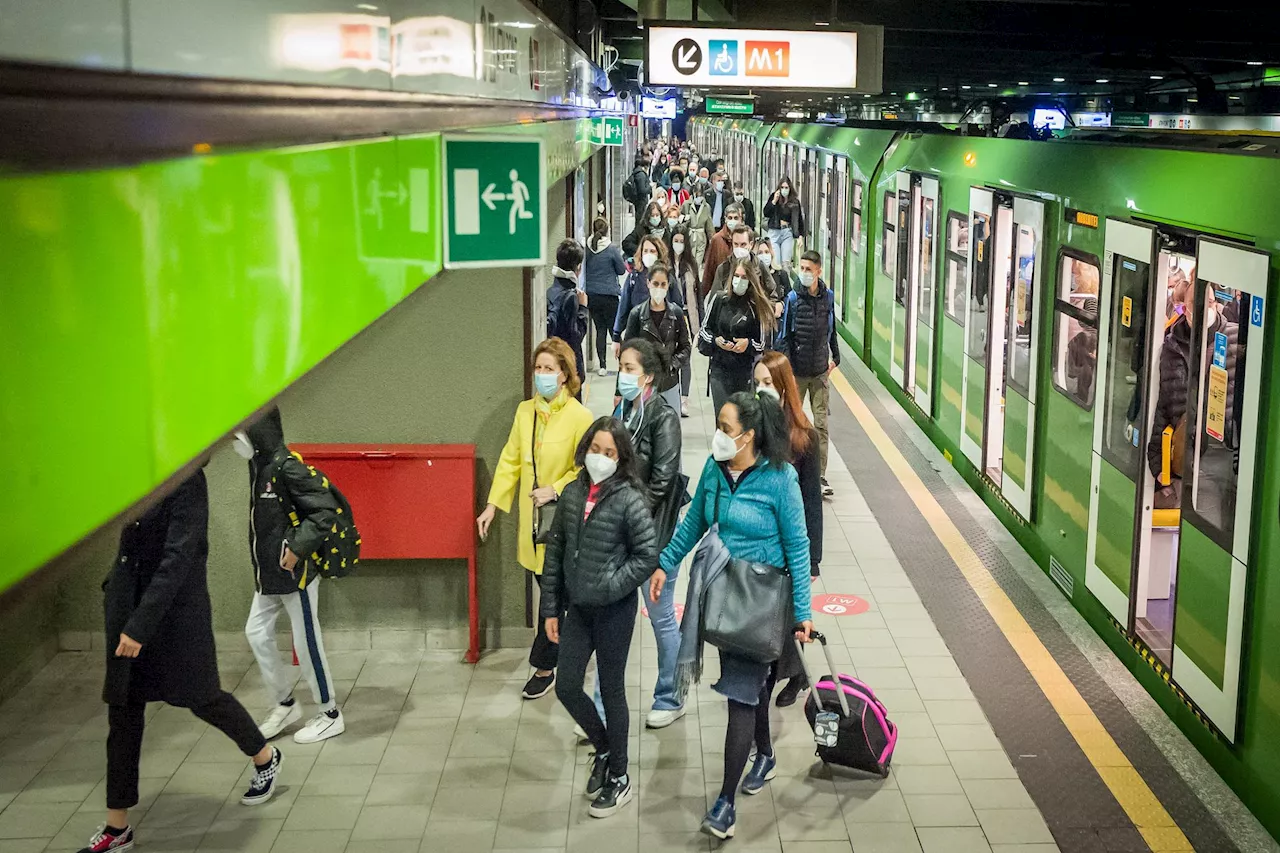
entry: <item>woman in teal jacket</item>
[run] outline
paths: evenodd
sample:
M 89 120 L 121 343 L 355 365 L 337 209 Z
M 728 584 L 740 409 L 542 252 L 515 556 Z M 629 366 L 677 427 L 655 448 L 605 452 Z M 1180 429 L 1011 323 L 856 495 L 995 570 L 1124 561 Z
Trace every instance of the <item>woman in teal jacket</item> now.
M 712 457 L 704 466 L 692 504 L 671 541 L 663 551 L 649 592 L 654 601 L 666 582 L 673 582 L 681 562 L 717 520 L 719 537 L 733 558 L 786 568 L 792 581 L 793 613 L 797 637 L 808 643 L 811 631 L 810 554 L 803 502 L 796 472 L 789 463 L 790 445 L 781 408 L 772 398 L 741 392 L 732 395 L 720 410 L 717 431 L 712 442 Z M 768 707 L 776 676 L 776 663 L 761 663 L 721 651 L 720 678 L 712 688 L 728 699 L 729 719 L 726 735 L 725 774 L 720 796 L 704 820 L 701 830 L 722 840 L 734 835 L 735 797 L 754 740 L 758 755 L 740 790 L 747 794 L 758 794 L 777 771 L 769 730 Z M 696 639 L 695 619 L 681 643 Z

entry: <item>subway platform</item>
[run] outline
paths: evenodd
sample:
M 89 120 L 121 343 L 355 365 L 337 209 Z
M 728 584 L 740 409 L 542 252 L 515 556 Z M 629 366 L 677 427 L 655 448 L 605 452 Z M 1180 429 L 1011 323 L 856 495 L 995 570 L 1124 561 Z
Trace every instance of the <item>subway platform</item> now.
M 779 775 L 757 797 L 740 797 L 736 839 L 721 845 L 698 833 L 699 822 L 720 788 L 726 703 L 709 689 L 715 664 L 683 719 L 658 732 L 641 727 L 657 668 L 652 634 L 643 618 L 637 626 L 629 673 L 636 800 L 611 819 L 592 820 L 582 794 L 590 748 L 576 744 L 570 719 L 552 696 L 527 703 L 518 694 L 528 674 L 525 649 L 494 650 L 472 668 L 451 654 L 404 651 L 333 652 L 331 660 L 347 722 L 345 735 L 311 747 L 280 739 L 286 758 L 276 799 L 255 809 L 238 804 L 249 775 L 247 763 L 229 740 L 181 709 L 152 707 L 142 761 L 142 802 L 133 814 L 140 851 L 273 853 L 485 853 L 492 851 L 704 851 L 721 848 L 749 853 L 1093 853 L 1099 851 L 1273 851 L 1279 848 L 985 507 L 859 363 L 848 357 L 833 379 L 829 481 L 822 576 L 814 582 L 816 624 L 831 639 L 838 664 L 874 686 L 902 733 L 888 779 L 826 770 L 817 762 L 801 706 L 772 710 Z M 104 818 L 106 713 L 100 699 L 102 663 L 97 654 L 63 653 L 0 709 L 0 853 L 78 850 Z M 684 421 L 684 471 L 697 474 L 707 454 L 715 418 L 705 391 L 706 361 L 695 357 L 692 417 Z M 222 654 L 222 682 L 257 714 L 270 704 L 250 655 Z M 609 412 L 614 380 L 590 374 L 586 394 L 593 412 Z M 811 667 L 823 667 L 817 649 L 809 649 Z

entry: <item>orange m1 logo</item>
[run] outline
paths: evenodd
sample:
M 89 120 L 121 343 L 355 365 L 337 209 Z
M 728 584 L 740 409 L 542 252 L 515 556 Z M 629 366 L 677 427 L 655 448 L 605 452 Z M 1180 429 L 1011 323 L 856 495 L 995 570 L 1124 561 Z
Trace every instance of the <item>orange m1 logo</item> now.
M 790 43 L 785 41 L 747 41 L 745 45 L 747 61 L 745 75 L 749 77 L 789 77 Z

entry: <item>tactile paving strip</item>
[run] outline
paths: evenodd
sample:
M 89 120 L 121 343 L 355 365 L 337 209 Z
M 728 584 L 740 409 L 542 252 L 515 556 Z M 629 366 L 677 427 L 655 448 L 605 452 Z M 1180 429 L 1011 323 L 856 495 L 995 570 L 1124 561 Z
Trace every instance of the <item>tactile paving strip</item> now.
M 1109 791 L 911 500 L 838 395 L 832 395 L 832 406 L 848 416 L 829 418 L 831 437 L 841 455 L 1003 745 L 1063 851 L 1145 851 L 1150 849 Z M 1197 851 L 1237 851 L 1222 829 L 1000 551 L 878 399 L 863 377 L 844 373 L 871 412 L 1029 624 Z

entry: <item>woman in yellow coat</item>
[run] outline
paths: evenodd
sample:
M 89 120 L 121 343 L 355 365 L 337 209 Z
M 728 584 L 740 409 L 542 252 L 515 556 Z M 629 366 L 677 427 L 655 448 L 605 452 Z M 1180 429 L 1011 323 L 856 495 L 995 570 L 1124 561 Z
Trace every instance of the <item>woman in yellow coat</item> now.
M 535 544 L 534 509 L 556 501 L 562 490 L 578 476 L 574 460 L 577 446 L 595 418 L 576 398 L 580 385 L 574 352 L 561 338 L 550 338 L 542 342 L 534 351 L 534 397 L 518 404 L 511 433 L 498 461 L 486 508 L 476 520 L 481 537 L 485 538 L 497 511 L 509 512 L 513 498 L 519 493 L 518 560 L 521 566 L 534 574 L 540 585 L 545 546 Z M 537 699 L 553 688 L 559 648 L 545 634 L 544 620 L 538 618 L 538 631 L 528 660 L 535 671 L 521 692 L 525 699 Z

